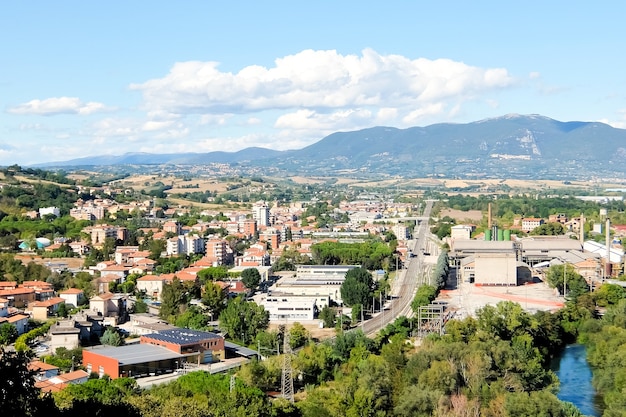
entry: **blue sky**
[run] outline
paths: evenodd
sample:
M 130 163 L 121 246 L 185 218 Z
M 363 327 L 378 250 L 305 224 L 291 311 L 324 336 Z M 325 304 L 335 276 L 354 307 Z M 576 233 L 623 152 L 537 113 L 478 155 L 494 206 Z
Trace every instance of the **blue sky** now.
M 252 145 L 281 150 L 305 147 L 331 133 L 382 125 L 402 128 L 444 122 L 462 123 L 514 113 L 539 114 L 563 121 L 602 121 L 621 128 L 626 127 L 626 70 L 624 50 L 626 3 L 614 1 L 595 6 L 588 2 L 543 2 L 461 1 L 315 2 L 279 1 L 112 1 L 105 2 L 63 1 L 2 2 L 0 10 L 0 165 L 41 163 L 101 154 L 235 151 Z

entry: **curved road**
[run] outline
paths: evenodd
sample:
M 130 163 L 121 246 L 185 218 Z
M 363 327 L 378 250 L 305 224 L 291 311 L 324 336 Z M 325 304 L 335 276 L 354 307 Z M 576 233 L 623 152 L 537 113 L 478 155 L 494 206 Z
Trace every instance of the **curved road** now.
M 407 269 L 402 270 L 399 276 L 393 283 L 391 292 L 392 298 L 386 305 L 384 310 L 369 320 L 365 321 L 359 326 L 366 335 L 374 334 L 398 317 L 403 316 L 410 317 L 413 313 L 410 306 L 419 285 L 427 284 L 431 274 L 426 273 L 424 265 L 424 257 L 423 252 L 427 250 L 427 242 L 426 237 L 428 230 L 428 221 L 435 200 L 427 200 L 423 214 L 414 231 L 414 240 L 410 241 L 414 246 L 409 248 L 415 256 L 411 258 Z

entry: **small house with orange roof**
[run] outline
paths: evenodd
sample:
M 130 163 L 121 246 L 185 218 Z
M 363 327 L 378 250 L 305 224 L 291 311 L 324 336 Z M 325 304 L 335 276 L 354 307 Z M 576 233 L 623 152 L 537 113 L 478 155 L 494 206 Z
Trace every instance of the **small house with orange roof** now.
M 71 306 L 76 307 L 82 303 L 85 298 L 83 290 L 75 288 L 70 288 L 59 293 L 59 296 L 64 299 L 67 305 Z
M 34 372 L 36 381 L 44 381 L 48 379 L 59 375 L 60 371 L 58 367 L 38 360 L 34 360 L 29 363 L 27 367 L 29 371 Z
M 59 309 L 61 304 L 65 303 L 65 299 L 61 297 L 56 297 L 43 301 L 37 301 L 28 305 L 31 310 L 33 318 L 37 320 L 47 320 L 47 318 L 55 315 Z

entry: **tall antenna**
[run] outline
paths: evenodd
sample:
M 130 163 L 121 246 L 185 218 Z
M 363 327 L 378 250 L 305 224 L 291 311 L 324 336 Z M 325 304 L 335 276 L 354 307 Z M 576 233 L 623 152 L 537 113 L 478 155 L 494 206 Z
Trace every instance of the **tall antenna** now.
M 293 380 L 292 365 L 291 360 L 292 350 L 290 344 L 290 337 L 289 332 L 285 329 L 284 336 L 283 357 L 281 393 L 283 398 L 287 399 L 289 402 L 294 403 L 294 395 Z

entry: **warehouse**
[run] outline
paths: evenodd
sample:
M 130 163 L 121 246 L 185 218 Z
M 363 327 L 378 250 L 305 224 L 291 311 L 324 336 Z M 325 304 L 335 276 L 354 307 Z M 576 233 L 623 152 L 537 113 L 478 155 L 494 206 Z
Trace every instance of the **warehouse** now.
M 99 346 L 83 349 L 83 364 L 89 373 L 96 372 L 100 378 L 107 374 L 112 379 L 123 377 L 137 377 L 172 372 L 181 366 L 184 356 L 166 348 L 147 344 L 133 344 L 117 347 Z

